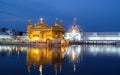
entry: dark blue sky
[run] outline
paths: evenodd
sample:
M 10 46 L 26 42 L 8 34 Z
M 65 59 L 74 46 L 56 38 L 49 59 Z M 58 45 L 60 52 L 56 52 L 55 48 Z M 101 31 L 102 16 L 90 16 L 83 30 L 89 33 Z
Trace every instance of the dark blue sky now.
M 120 31 L 120 0 L 0 0 L 0 27 L 6 27 L 11 29 L 15 29 L 23 31 L 25 31 L 27 26 L 28 21 L 29 17 L 31 19 L 33 24 L 38 22 L 40 17 L 42 17 L 44 18 L 44 22 L 48 24 L 50 26 L 54 24 L 56 18 L 58 18 L 60 20 L 62 19 L 66 30 L 69 28 L 73 21 L 73 18 L 76 17 L 77 19 L 77 21 L 81 28 L 85 31 L 97 31 L 95 32 L 104 31 Z

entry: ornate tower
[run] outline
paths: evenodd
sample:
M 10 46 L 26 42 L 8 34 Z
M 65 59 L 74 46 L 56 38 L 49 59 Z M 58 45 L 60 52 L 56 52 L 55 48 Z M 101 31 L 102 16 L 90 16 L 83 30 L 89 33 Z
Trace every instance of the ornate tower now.
M 58 18 L 56 18 L 55 26 L 59 27 L 57 26 L 59 26 L 58 22 Z
M 78 24 L 76 23 L 76 19 L 75 17 L 72 25 L 68 32 L 65 33 L 65 39 L 67 39 L 71 42 L 77 42 L 81 41 L 82 37 L 81 39 L 82 34 L 80 30 L 80 28 Z
M 31 27 L 32 29 L 32 24 L 30 18 L 28 21 L 27 29 L 28 31 Z
M 60 24 L 59 28 L 63 28 L 63 24 L 62 20 L 60 20 Z

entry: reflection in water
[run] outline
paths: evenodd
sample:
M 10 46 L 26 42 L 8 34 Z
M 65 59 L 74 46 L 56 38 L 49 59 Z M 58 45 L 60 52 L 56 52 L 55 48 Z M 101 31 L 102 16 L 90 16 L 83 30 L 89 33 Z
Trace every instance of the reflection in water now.
M 0 46 L 0 55 L 5 55 L 6 56 L 18 54 L 16 55 L 20 56 L 18 55 L 22 52 L 27 52 L 25 51 L 29 48 L 25 47 L 13 46 L 6 46 L 2 45 L 4 46 Z
M 73 46 L 70 46 L 67 52 L 67 55 L 70 59 L 73 64 L 73 69 L 75 73 L 76 70 L 76 64 L 79 63 L 82 57 L 82 46 L 78 45 L 80 46 L 76 45 L 71 45 Z
M 88 46 L 84 47 L 86 48 L 85 52 L 93 55 L 116 55 L 120 56 L 120 47 L 118 46 L 113 46 L 101 45 L 97 46 L 99 45 L 90 45 L 92 46 Z
M 39 48 L 33 47 L 31 49 L 30 47 L 28 51 L 27 52 L 27 61 L 28 71 L 30 74 L 30 68 L 32 65 L 32 64 L 37 67 L 39 67 L 39 69 L 40 75 L 42 75 L 42 69 L 45 67 L 43 66 L 50 64 L 48 65 L 53 65 L 56 75 L 57 73 L 57 68 L 60 67 L 60 72 L 62 69 L 62 67 L 64 56 L 67 50 L 66 51 L 66 47 L 56 47 L 52 48 L 46 47 L 39 47 L 41 48 L 37 47 Z
M 30 75 L 31 71 L 31 69 L 33 65 L 35 69 L 38 68 L 40 69 L 38 70 L 40 74 L 40 75 L 44 74 L 42 73 L 43 71 L 43 67 L 44 69 L 46 65 L 50 65 L 53 66 L 55 73 L 56 75 L 57 73 L 57 71 L 61 72 L 62 70 L 62 66 L 64 65 L 63 60 L 64 62 L 64 58 L 69 58 L 69 61 L 72 63 L 73 67 L 73 71 L 75 72 L 77 68 L 76 69 L 76 64 L 80 64 L 81 61 L 84 55 L 88 54 L 89 55 L 107 55 L 111 56 L 112 55 L 116 55 L 120 56 L 120 47 L 108 45 L 72 45 L 68 47 L 52 47 L 54 48 L 46 47 L 28 47 L 12 46 L 0 46 L 0 57 L 13 55 L 17 54 L 18 56 L 22 53 L 26 53 L 26 58 L 27 68 Z

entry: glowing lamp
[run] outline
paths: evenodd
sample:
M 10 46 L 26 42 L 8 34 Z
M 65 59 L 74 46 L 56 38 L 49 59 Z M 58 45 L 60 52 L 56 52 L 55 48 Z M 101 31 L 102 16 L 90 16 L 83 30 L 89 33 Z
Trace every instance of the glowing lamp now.
M 43 22 L 43 18 L 40 18 L 40 22 Z
M 39 41 L 39 37 L 35 37 L 36 42 L 38 39 Z
M 74 29 L 73 28 L 72 33 L 76 33 L 76 30 Z
M 41 21 L 43 21 L 43 18 L 40 18 Z

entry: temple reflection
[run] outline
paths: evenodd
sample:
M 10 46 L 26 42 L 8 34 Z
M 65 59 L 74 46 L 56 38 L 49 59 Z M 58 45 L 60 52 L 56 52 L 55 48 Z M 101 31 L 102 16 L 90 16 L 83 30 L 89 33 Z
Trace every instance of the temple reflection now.
M 8 46 L 2 45 L 4 46 L 0 46 L 0 55 L 5 56 L 10 56 L 11 55 L 12 56 L 17 54 L 18 56 L 22 53 L 26 53 L 26 50 L 28 50 L 28 47 L 15 46 Z
M 26 60 L 27 67 L 26 67 L 29 74 L 32 73 L 31 69 L 34 69 L 38 71 L 40 75 L 44 74 L 43 70 L 47 68 L 44 66 L 52 66 L 53 70 L 55 74 L 61 73 L 64 67 L 63 66 L 63 65 L 67 66 L 63 63 L 67 62 L 68 63 L 69 61 L 71 66 L 72 64 L 72 68 L 71 69 L 75 72 L 76 72 L 78 64 L 80 64 L 80 62 L 84 61 L 83 58 L 86 55 L 90 55 L 95 56 L 99 55 L 100 56 L 110 56 L 114 55 L 116 56 L 120 56 L 120 46 L 103 45 L 72 45 L 68 47 L 61 46 L 57 47 L 34 47 L 22 46 L 24 47 L 18 46 L 8 46 L 2 45 L 4 46 L 0 46 L 0 58 L 12 56 L 18 56 L 18 57 L 22 55 L 20 54 L 24 54 L 26 56 L 25 60 Z M 69 58 L 67 59 L 64 58 Z
M 30 68 L 32 65 L 36 67 L 40 67 L 39 68 L 40 75 L 42 75 L 42 69 L 43 69 L 45 65 L 52 65 L 54 68 L 55 73 L 57 74 L 57 68 L 59 67 L 61 72 L 62 68 L 62 67 L 65 54 L 67 50 L 67 48 L 65 47 L 56 47 L 52 48 L 48 47 L 31 47 L 33 48 L 29 48 L 29 50 L 27 52 L 27 60 L 26 60 L 28 68 L 28 72 L 30 72 Z
M 120 46 L 104 45 L 89 45 L 91 46 L 86 46 L 84 47 L 85 51 L 84 54 L 90 54 L 95 56 L 98 55 L 105 55 L 105 56 L 109 55 L 109 56 L 113 55 L 120 56 Z
M 73 70 L 75 73 L 76 69 L 76 65 L 80 63 L 81 60 L 83 55 L 82 46 L 78 45 L 80 46 L 75 45 L 71 45 L 68 50 L 67 53 L 68 58 L 69 57 L 71 63 L 72 61 L 73 66 Z

